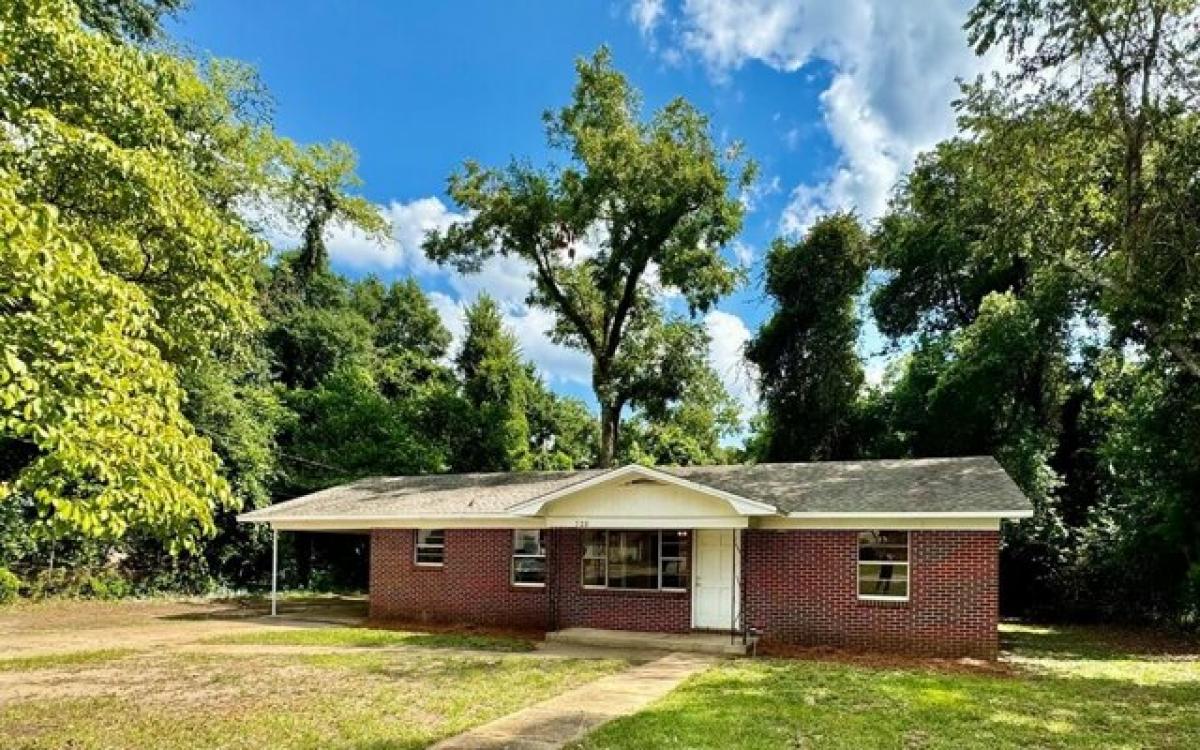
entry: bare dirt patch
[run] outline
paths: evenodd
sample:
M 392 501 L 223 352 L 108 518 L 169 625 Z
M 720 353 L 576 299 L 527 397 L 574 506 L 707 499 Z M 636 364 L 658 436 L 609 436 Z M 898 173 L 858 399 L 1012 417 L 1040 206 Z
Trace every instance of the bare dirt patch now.
M 107 648 L 148 648 L 192 642 L 221 634 L 247 632 L 257 629 L 325 627 L 334 624 L 358 624 L 366 613 L 362 600 L 330 598 L 300 602 L 284 602 L 280 618 L 269 618 L 267 606 L 261 599 L 191 600 L 135 600 L 116 602 L 79 601 L 51 601 L 25 604 L 0 610 L 0 656 L 21 656 L 96 648 L 101 645 Z

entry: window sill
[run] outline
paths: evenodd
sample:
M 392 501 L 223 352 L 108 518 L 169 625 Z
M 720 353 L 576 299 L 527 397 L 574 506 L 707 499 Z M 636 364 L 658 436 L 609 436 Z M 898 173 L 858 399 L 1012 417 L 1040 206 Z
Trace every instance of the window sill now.
M 544 583 L 519 583 L 510 581 L 510 587 L 514 589 L 523 590 L 540 590 L 545 588 L 546 584 Z
M 859 596 L 857 602 L 860 606 L 887 608 L 907 608 L 910 604 L 910 598 L 885 597 Z
M 445 563 L 414 563 L 412 567 L 422 570 L 439 570 L 444 568 Z
M 685 589 L 630 589 L 582 586 L 580 590 L 583 595 L 612 596 L 682 597 L 689 594 L 689 590 Z

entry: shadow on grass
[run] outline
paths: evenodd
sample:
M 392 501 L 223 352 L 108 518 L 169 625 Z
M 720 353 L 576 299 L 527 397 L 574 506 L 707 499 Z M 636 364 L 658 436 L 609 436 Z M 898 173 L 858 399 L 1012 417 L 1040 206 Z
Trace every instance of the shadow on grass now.
M 266 625 L 286 619 L 311 621 L 315 623 L 340 623 L 365 620 L 369 610 L 369 601 L 366 596 L 346 595 L 290 595 L 280 599 L 278 606 L 279 620 L 266 621 Z M 238 621 L 267 617 L 270 613 L 270 600 L 260 596 L 248 596 L 212 600 L 218 608 L 204 611 L 163 615 L 160 619 L 178 621 L 232 620 Z
M 320 627 L 307 629 L 270 630 L 222 635 L 204 639 L 201 643 L 219 645 L 302 646 L 369 648 L 381 648 L 397 646 L 506 652 L 527 652 L 535 649 L 532 639 L 505 635 L 495 635 L 465 632 L 420 632 L 362 627 Z
M 1122 628 L 1106 626 L 1005 624 L 1000 628 L 1001 651 L 1025 657 L 1080 660 L 1120 660 L 1180 657 L 1200 657 L 1200 640 L 1196 636 L 1148 629 Z

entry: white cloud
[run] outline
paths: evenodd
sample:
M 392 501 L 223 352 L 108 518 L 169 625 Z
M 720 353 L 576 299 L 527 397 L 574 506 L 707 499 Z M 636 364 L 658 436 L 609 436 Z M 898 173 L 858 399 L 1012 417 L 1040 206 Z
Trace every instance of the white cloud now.
M 643 35 L 648 36 L 652 34 L 665 13 L 665 0 L 634 0 L 630 7 L 630 16 Z
M 839 163 L 827 178 L 795 186 L 781 220 L 782 230 L 802 232 L 820 212 L 852 208 L 869 221 L 883 213 L 891 189 L 912 163 L 915 155 L 956 131 L 950 102 L 958 93 L 956 78 L 968 78 L 999 65 L 996 58 L 978 59 L 968 47 L 962 27 L 969 0 L 840 0 L 683 0 L 675 24 L 680 47 L 702 61 L 719 80 L 752 60 L 784 72 L 794 72 L 815 60 L 824 60 L 834 67 L 833 79 L 821 97 L 824 123 L 840 153 Z
M 360 270 L 404 270 L 418 274 L 433 274 L 439 272 L 437 266 L 425 257 L 421 244 L 426 233 L 435 229 L 444 229 L 466 217 L 448 209 L 437 197 L 425 197 L 406 203 L 395 201 L 379 208 L 381 215 L 390 222 L 392 229 L 391 239 L 381 243 L 365 236 L 360 231 L 335 225 L 326 238 L 332 260 Z
M 741 406 L 742 416 L 746 418 L 756 411 L 758 397 L 756 383 L 756 374 L 744 355 L 745 346 L 751 335 L 749 330 L 741 318 L 730 313 L 714 310 L 705 316 L 704 323 L 711 340 L 709 354 L 709 361 L 727 390 Z
M 730 246 L 738 265 L 749 268 L 753 263 L 756 256 L 753 247 L 739 240 L 735 240 Z

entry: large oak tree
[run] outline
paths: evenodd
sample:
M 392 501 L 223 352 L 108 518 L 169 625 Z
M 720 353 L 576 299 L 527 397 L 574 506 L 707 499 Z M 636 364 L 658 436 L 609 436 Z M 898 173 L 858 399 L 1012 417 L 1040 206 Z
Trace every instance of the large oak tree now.
M 684 99 L 673 100 L 644 120 L 638 95 L 613 66 L 609 52 L 604 49 L 577 64 L 578 80 L 570 105 L 545 115 L 549 144 L 569 157 L 565 166 L 538 168 L 519 160 L 499 169 L 468 162 L 449 179 L 449 193 L 471 219 L 428 235 L 424 247 L 431 259 L 474 273 L 493 255 L 515 256 L 529 263 L 534 287 L 528 301 L 555 314 L 554 340 L 589 353 L 593 362 L 592 383 L 601 410 L 600 466 L 613 462 L 622 409 L 637 402 L 640 393 L 656 399 L 678 398 L 679 380 L 671 379 L 672 321 L 663 317 L 658 296 L 663 285 L 681 292 L 692 314 L 703 312 L 735 287 L 740 274 L 719 252 L 740 231 L 743 209 L 733 190 L 752 179 L 752 169 L 735 146 L 723 152 L 710 135 L 707 119 Z

